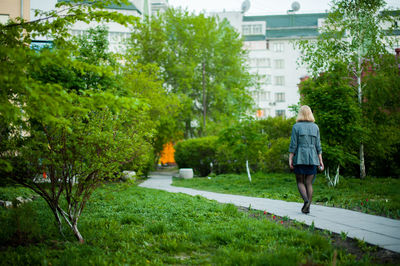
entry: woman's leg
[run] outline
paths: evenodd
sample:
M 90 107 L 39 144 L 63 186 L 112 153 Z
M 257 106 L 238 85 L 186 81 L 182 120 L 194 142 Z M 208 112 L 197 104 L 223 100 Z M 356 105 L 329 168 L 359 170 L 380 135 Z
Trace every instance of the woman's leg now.
M 306 188 L 308 201 L 311 203 L 312 199 L 313 191 L 312 183 L 314 176 L 315 175 L 306 175 L 305 180 L 305 186 Z
M 307 196 L 307 192 L 305 184 L 305 175 L 300 174 L 296 174 L 296 179 L 299 192 L 305 203 L 309 201 L 308 197 Z
M 308 201 L 305 205 L 302 210 L 303 213 L 309 213 L 310 211 L 310 207 L 312 200 L 313 190 L 312 185 L 312 181 L 314 177 L 314 175 L 306 175 L 305 178 L 305 185 L 307 193 Z

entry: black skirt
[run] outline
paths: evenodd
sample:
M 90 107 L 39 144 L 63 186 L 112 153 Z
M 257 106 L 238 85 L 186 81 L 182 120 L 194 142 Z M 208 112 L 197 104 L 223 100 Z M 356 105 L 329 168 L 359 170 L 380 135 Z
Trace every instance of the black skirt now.
M 294 168 L 294 173 L 297 174 L 312 175 L 316 175 L 317 173 L 317 166 L 315 165 L 295 165 Z

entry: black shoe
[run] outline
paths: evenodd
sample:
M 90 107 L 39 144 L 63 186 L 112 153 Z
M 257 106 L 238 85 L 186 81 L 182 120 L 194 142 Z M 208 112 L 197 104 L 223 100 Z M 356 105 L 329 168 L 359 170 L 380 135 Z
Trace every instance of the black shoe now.
M 302 212 L 306 214 L 310 213 L 310 208 L 311 202 L 309 202 L 305 203 L 305 206 L 303 207 Z
M 306 213 L 305 210 L 307 206 L 308 202 L 309 201 L 305 201 L 303 206 L 301 210 L 303 212 L 301 213 Z

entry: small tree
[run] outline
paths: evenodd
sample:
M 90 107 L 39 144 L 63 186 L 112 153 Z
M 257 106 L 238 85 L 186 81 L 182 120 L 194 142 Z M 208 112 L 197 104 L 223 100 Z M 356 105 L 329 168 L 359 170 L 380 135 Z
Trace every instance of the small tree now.
M 221 21 L 214 17 L 208 17 L 203 14 L 197 15 L 178 9 L 170 9 L 156 17 L 146 18 L 143 21 L 133 33 L 130 43 L 130 52 L 132 57 L 142 64 L 152 63 L 158 66 L 164 82 L 164 87 L 169 91 L 175 93 L 182 107 L 182 111 L 178 120 L 186 138 L 216 133 L 225 126 L 229 126 L 240 117 L 246 114 L 251 105 L 252 101 L 247 89 L 252 86 L 254 81 L 245 64 L 245 52 L 243 48 L 243 42 L 239 34 L 226 20 Z
M 354 151 L 357 147 L 357 141 L 362 131 L 359 123 L 361 115 L 357 100 L 357 93 L 351 89 L 349 73 L 345 67 L 339 65 L 333 70 L 325 73 L 314 79 L 309 79 L 302 82 L 300 86 L 301 102 L 303 104 L 309 105 L 313 111 L 317 123 L 318 123 L 320 130 L 327 176 L 330 175 L 329 169 L 337 169 L 338 176 L 340 167 L 351 166 L 357 161 L 357 157 Z
M 385 1 L 381 0 L 332 0 L 332 8 L 321 29 L 321 33 L 316 40 L 305 40 L 297 43 L 302 53 L 301 59 L 301 63 L 308 65 L 315 77 L 320 73 L 332 70 L 339 63 L 347 66 L 354 76 L 355 82 L 350 82 L 357 92 L 359 108 L 362 108 L 363 102 L 363 91 L 365 84 L 363 77 L 363 73 L 367 71 L 367 67 L 376 62 L 379 57 L 388 53 L 386 46 L 391 43 L 388 37 L 387 25 L 392 25 L 392 20 L 389 13 L 382 10 L 385 5 Z M 360 177 L 364 178 L 366 175 L 364 155 L 364 145 L 365 139 L 362 135 L 358 140 L 359 144 L 359 153 Z
M 80 50 L 74 50 L 67 33 L 67 26 L 79 20 L 84 21 L 111 19 L 125 24 L 133 19 L 116 13 L 110 13 L 95 9 L 111 2 L 103 1 L 84 7 L 70 3 L 63 3 L 67 7 L 60 13 L 54 11 L 42 13 L 43 19 L 30 22 L 19 20 L 0 26 L 0 110 L 0 177 L 10 179 L 34 190 L 45 200 L 52 211 L 62 233 L 62 219 L 64 219 L 80 243 L 84 241 L 78 229 L 78 220 L 92 192 L 106 179 L 112 179 L 119 172 L 120 166 L 134 160 L 138 163 L 145 160 L 152 148 L 151 143 L 154 131 L 154 123 L 149 119 L 148 106 L 145 102 L 133 97 L 129 92 L 133 89 L 125 86 L 119 91 L 113 86 L 98 86 L 99 83 L 87 78 L 80 79 L 75 73 L 84 73 L 91 77 L 100 77 L 114 84 L 118 83 L 117 71 L 108 64 L 97 64 L 91 60 L 79 60 Z M 31 37 L 37 35 L 45 35 L 53 38 L 54 48 L 35 51 L 29 48 Z M 57 74 L 62 72 L 65 78 L 60 80 Z

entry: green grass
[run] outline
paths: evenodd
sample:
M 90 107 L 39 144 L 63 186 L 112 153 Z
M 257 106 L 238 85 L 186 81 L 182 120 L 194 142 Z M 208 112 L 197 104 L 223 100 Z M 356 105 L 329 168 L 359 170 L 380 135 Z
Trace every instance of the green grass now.
M 241 212 L 233 205 L 224 205 L 204 198 L 147 189 L 125 184 L 110 184 L 97 190 L 88 203 L 79 223 L 80 230 L 86 241 L 82 244 L 77 243 L 69 231 L 65 230 L 66 238 L 61 237 L 57 231 L 51 212 L 42 198 L 13 209 L 0 208 L 0 264 L 7 265 L 157 265 L 171 264 L 200 265 L 296 265 L 308 263 L 308 265 L 327 265 L 331 263 L 335 252 L 330 240 L 319 233 L 284 226 L 264 218 L 255 219 L 250 212 Z M 355 256 L 339 249 L 337 259 L 341 265 L 363 265 L 371 263 L 367 254 L 357 262 Z
M 319 174 L 314 184 L 313 203 L 329 206 L 334 206 L 392 218 L 400 219 L 400 179 L 386 178 L 371 178 L 369 177 L 364 180 L 353 178 L 345 178 L 341 177 L 340 182 L 335 188 L 328 186 L 325 177 L 321 174 Z M 302 200 L 298 192 L 294 174 L 269 174 L 257 173 L 252 175 L 252 181 L 251 185 L 246 175 L 226 174 L 215 176 L 210 179 L 204 178 L 184 179 L 174 178 L 172 185 L 216 192 L 243 195 L 283 200 L 288 201 L 301 202 Z

